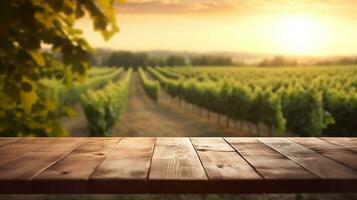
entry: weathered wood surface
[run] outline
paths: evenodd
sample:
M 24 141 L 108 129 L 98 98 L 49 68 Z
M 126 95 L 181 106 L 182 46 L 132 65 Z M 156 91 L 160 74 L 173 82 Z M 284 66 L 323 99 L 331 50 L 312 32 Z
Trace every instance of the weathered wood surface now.
M 163 138 L 127 137 L 125 138 L 0 138 L 0 193 L 137 193 L 289 193 L 312 192 L 357 192 L 357 163 L 356 138 L 240 138 L 236 137 L 222 138 Z

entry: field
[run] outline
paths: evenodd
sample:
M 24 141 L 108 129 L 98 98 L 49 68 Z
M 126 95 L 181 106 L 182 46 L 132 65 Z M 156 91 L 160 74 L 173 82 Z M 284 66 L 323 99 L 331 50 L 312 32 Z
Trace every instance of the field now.
M 355 120 L 357 116 L 357 65 L 341 66 L 273 67 L 159 67 L 134 68 L 112 67 L 93 67 L 84 81 L 76 81 L 68 85 L 54 78 L 40 79 L 38 93 L 39 97 L 48 97 L 45 102 L 36 103 L 36 99 L 31 92 L 22 97 L 26 100 L 23 109 L 32 115 L 29 127 L 15 125 L 19 119 L 5 118 L 9 121 L 1 125 L 5 131 L 2 136 L 26 135 L 45 136 L 357 136 L 357 124 Z M 62 116 L 58 122 L 58 116 Z
M 357 134 L 357 129 L 355 121 L 357 117 L 357 66 L 342 66 L 312 67 L 287 67 L 276 68 L 248 67 L 160 67 L 140 69 L 138 71 L 95 68 L 93 74 L 87 82 L 92 83 L 84 93 L 82 89 L 72 89 L 80 95 L 75 95 L 71 92 L 63 93 L 59 98 L 68 105 L 72 105 L 79 114 L 71 120 L 64 120 L 64 126 L 75 135 L 84 135 L 94 133 L 104 136 L 204 136 L 307 136 L 352 136 Z M 84 120 L 83 114 L 90 121 L 89 126 L 83 126 Z M 93 84 L 91 79 L 101 79 L 102 84 Z M 70 97 L 76 100 L 62 100 Z
M 291 0 L 287 1 L 175 0 L 136 0 L 130 1 L 94 0 L 60 1 L 13 0 L 0 2 L 0 186 L 0 199 L 216 199 L 357 199 L 357 194 L 317 194 L 317 192 L 357 192 L 354 186 L 357 181 L 357 45 L 356 35 L 357 2 L 351 0 L 329 1 L 318 0 L 312 1 Z M 83 195 L 35 195 L 38 183 L 54 189 L 69 188 L 71 194 L 82 183 L 85 190 Z M 103 189 L 131 190 L 133 180 L 133 187 L 138 194 L 134 195 L 100 195 L 98 183 L 105 184 Z M 250 171 L 267 184 L 261 187 L 247 178 Z M 106 180 L 96 179 L 95 173 L 102 165 Z M 190 194 L 199 183 L 203 194 Z M 36 178 L 51 173 L 43 183 Z M 31 195 L 27 197 L 19 195 L 18 188 Z M 157 195 L 155 187 L 163 190 L 166 195 Z M 255 193 L 245 195 L 245 186 Z M 115 171 L 129 174 L 124 179 Z M 308 194 L 286 194 L 288 192 L 308 192 Z M 310 177 L 299 176 L 305 170 Z M 16 191 L 8 195 L 7 187 Z M 232 190 L 235 195 L 222 194 Z M 221 188 L 216 194 L 205 195 Z M 278 183 L 277 191 L 270 189 Z M 124 182 L 129 183 L 129 187 L 120 184 Z M 299 183 L 305 189 L 300 191 Z M 143 185 L 147 194 L 142 193 Z M 242 177 L 236 179 L 234 173 Z M 261 190 L 270 194 L 260 194 Z

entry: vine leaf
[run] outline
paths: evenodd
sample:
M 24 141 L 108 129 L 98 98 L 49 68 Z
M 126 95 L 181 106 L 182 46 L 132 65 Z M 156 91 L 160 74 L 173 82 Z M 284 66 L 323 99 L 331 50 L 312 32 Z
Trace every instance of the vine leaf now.
M 28 51 L 28 52 L 34 61 L 40 66 L 45 66 L 45 61 L 41 53 L 37 51 Z
M 29 113 L 31 112 L 32 105 L 36 103 L 38 99 L 38 97 L 35 91 L 36 90 L 32 90 L 28 92 L 24 91 L 21 91 L 20 96 L 21 103 L 26 112 Z

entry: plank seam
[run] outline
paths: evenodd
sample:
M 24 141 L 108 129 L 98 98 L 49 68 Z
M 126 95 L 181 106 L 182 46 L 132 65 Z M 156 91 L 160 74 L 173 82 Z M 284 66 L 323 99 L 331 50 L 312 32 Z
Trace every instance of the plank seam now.
M 151 170 L 152 163 L 154 152 L 156 147 L 157 137 L 155 137 L 155 141 L 153 146 L 152 153 L 150 159 L 148 172 L 146 178 L 147 183 L 149 180 L 149 178 Z
M 319 138 L 321 137 L 317 138 L 325 141 L 331 144 L 339 146 L 352 151 L 357 152 L 355 150 L 340 144 L 332 142 L 323 138 Z
M 232 145 L 227 141 L 225 137 L 223 138 L 222 139 L 236 151 L 234 152 L 237 152 L 239 156 L 241 156 L 253 169 L 262 179 L 265 179 L 265 177 L 260 173 L 259 172 L 244 156 L 236 149 L 235 149 L 233 145 Z
M 122 141 L 122 138 L 121 137 L 116 139 L 118 139 L 118 140 L 114 147 L 112 149 L 106 156 L 105 158 L 100 161 L 102 162 L 99 162 L 92 172 L 88 177 L 88 180 L 91 180 L 92 178 L 92 177 L 99 167 L 109 156 L 114 150 L 118 144 Z
M 340 161 L 333 158 L 327 154 L 327 155 L 323 153 L 321 153 L 312 149 L 313 148 L 309 148 L 309 147 L 304 145 L 299 142 L 294 141 L 289 138 L 286 138 L 292 142 L 296 143 L 315 152 L 321 155 L 338 163 L 355 171 L 357 170 L 357 169 L 354 168 L 345 163 Z M 347 151 L 350 151 L 355 152 L 353 151 L 352 150 L 347 148 L 346 148 L 342 148 Z M 335 145 L 332 143 L 328 143 L 331 144 L 337 147 L 342 147 L 344 146 Z M 317 139 L 319 139 L 318 137 Z M 323 141 L 325 141 L 324 139 Z
M 67 152 L 62 155 L 57 159 L 42 169 L 40 170 L 28 179 L 30 180 L 28 181 L 31 181 L 43 172 L 48 169 L 60 160 L 66 156 L 71 152 L 73 151 L 85 142 L 85 140 L 83 140 L 80 142 L 72 148 L 67 151 Z
M 201 159 L 196 150 L 196 149 L 191 140 L 191 137 L 189 137 L 189 140 L 192 147 L 195 152 L 195 153 L 197 156 L 202 168 L 203 168 L 204 171 L 208 181 L 209 179 L 210 181 L 210 178 L 204 166 L 202 161 L 201 160 Z
M 288 156 L 272 147 L 262 141 L 258 138 L 257 139 L 257 140 L 266 146 L 270 148 L 276 152 L 282 155 L 288 159 L 292 161 L 298 165 L 299 166 L 306 170 L 308 172 L 317 177 L 317 178 L 322 180 L 323 178 L 319 176 L 315 173 L 301 165 L 299 162 L 295 161 L 295 159 L 292 159 L 288 157 Z M 297 143 L 295 143 L 301 146 L 303 146 Z M 294 143 L 296 142 L 291 141 Z

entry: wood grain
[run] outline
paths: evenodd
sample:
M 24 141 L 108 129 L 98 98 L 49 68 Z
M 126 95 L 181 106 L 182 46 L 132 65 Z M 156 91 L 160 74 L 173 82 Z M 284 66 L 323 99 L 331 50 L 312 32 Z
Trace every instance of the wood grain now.
M 123 138 L 117 145 L 112 153 L 108 156 L 91 177 L 93 180 L 112 179 L 118 179 L 145 180 L 146 180 L 149 172 L 150 164 L 156 138 L 132 138 Z
M 296 143 L 291 141 L 286 138 L 260 138 L 259 140 L 265 143 L 265 144 L 279 152 L 297 163 L 301 166 L 323 179 L 356 179 L 357 175 L 356 171 L 355 171 L 350 168 L 343 165 L 308 148 Z
M 4 144 L 0 146 L 0 153 L 1 151 L 0 158 L 0 165 L 4 164 L 12 160 L 14 160 L 25 153 L 54 143 L 56 139 L 54 138 L 48 139 L 50 138 L 36 138 L 38 139 L 32 138 L 21 138 L 21 139 L 14 140 L 18 142 L 10 142 L 6 138 L 6 143 L 2 143 Z
M 250 164 L 266 179 L 316 179 L 317 177 L 312 174 L 289 159 L 254 138 L 225 138 Z
M 357 170 L 357 152 L 347 148 L 327 142 L 327 141 L 316 138 L 291 138 L 289 139 L 293 141 L 314 151 L 322 154 L 330 158 L 346 165 L 356 170 Z
M 223 140 L 223 138 L 217 137 L 194 137 L 190 138 L 192 143 L 197 151 L 214 151 L 231 152 L 235 152 L 235 151 L 228 143 Z
M 66 179 L 79 179 L 88 180 L 90 176 L 104 159 L 105 159 L 108 153 L 112 151 L 120 139 L 90 139 L 84 142 L 79 146 L 64 157 L 48 168 L 36 177 L 35 179 L 47 180 Z
M 348 148 L 352 150 L 357 151 L 357 138 L 355 137 L 343 137 L 345 138 L 337 137 L 323 137 L 319 139 L 322 139 L 331 143 L 335 144 Z
M 45 169 L 62 156 L 75 147 L 83 140 L 79 139 L 72 139 L 74 140 L 64 139 L 59 140 L 51 139 L 50 140 L 44 139 L 46 140 L 31 141 L 35 146 L 29 151 L 23 154 L 19 157 L 4 164 L 0 166 L 0 180 L 7 179 L 30 179 L 38 173 Z M 37 142 L 41 143 L 41 145 L 36 146 Z M 25 145 L 28 141 L 24 141 Z M 19 147 L 14 148 L 18 149 Z M 45 141 L 45 143 L 42 142 Z
M 191 143 L 189 138 L 157 138 L 153 156 L 152 161 L 149 177 L 150 180 L 163 180 L 167 179 L 172 180 L 206 180 L 207 177 L 198 157 Z
M 1 138 L 0 142 L 0 146 L 15 142 L 20 139 L 16 137 L 4 137 L 2 138 Z
M 333 138 L 328 138 L 329 141 L 315 138 L 180 138 L 130 138 L 20 138 L 16 140 L 10 138 L 0 139 L 0 158 L 6 161 L 0 163 L 0 194 L 126 194 L 144 194 L 221 193 L 274 193 L 345 192 L 357 192 L 357 182 L 355 166 L 356 161 L 355 152 L 352 148 L 354 141 L 349 139 L 338 139 L 335 145 Z
M 191 138 L 192 143 L 194 146 L 198 154 L 204 168 L 210 180 L 219 180 L 242 179 L 261 179 L 261 176 L 237 153 L 226 141 L 221 138 Z

